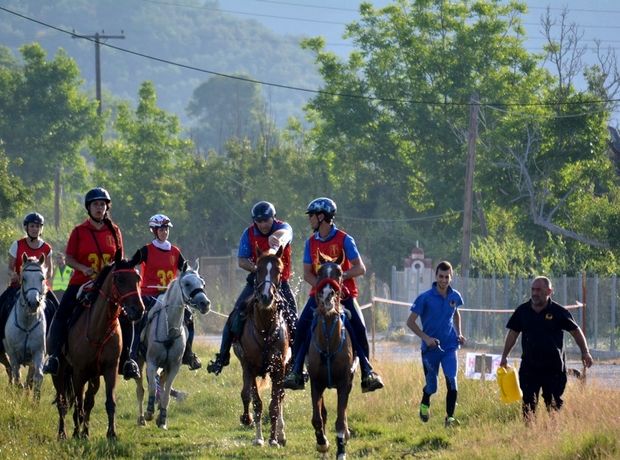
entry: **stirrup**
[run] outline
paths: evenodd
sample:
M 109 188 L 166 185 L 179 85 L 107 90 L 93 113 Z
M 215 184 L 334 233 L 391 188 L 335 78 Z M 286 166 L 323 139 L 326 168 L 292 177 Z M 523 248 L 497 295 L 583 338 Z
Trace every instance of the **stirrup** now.
M 304 389 L 305 384 L 303 375 L 295 372 L 291 372 L 287 374 L 283 381 L 283 387 L 287 389 L 296 390 L 300 390 Z
M 372 371 L 362 378 L 361 387 L 362 385 L 362 393 L 371 392 L 383 388 L 384 384 L 380 376 L 373 371 Z
M 141 376 L 139 368 L 136 362 L 132 359 L 128 359 L 123 366 L 123 378 L 126 380 L 135 379 L 139 379 Z

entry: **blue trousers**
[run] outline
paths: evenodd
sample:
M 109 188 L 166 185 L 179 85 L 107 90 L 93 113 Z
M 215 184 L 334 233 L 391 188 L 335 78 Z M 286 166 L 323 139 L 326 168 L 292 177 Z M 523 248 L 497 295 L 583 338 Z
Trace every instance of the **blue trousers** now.
M 439 368 L 441 364 L 446 381 L 449 390 L 457 390 L 457 372 L 458 368 L 457 353 L 457 349 L 448 350 L 442 351 L 438 348 L 428 349 L 422 353 L 422 360 L 426 383 L 423 391 L 429 395 L 431 395 L 437 392 Z

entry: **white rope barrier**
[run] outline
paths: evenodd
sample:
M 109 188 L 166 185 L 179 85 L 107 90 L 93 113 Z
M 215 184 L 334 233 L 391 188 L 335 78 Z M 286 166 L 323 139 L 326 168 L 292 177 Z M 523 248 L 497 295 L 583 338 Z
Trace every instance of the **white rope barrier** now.
M 392 304 L 392 305 L 405 306 L 409 307 L 413 304 L 409 302 L 398 301 L 384 298 L 377 297 L 373 297 L 372 302 L 364 305 L 359 308 L 363 309 L 371 307 L 374 302 Z M 459 311 L 468 312 L 495 313 L 512 313 L 516 310 L 512 309 L 489 309 L 459 308 Z M 572 309 L 583 308 L 584 304 L 576 300 L 576 303 L 571 305 L 567 305 L 563 307 L 567 309 Z

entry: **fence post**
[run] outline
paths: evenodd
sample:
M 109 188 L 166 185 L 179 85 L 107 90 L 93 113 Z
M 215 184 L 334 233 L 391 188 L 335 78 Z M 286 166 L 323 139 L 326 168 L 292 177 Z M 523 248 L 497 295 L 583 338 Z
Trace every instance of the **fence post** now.
M 598 310 L 599 278 L 598 274 L 595 274 L 593 282 L 594 286 L 593 287 L 593 298 L 591 303 L 593 315 L 594 315 L 593 320 L 593 348 L 596 349 L 598 348 L 597 341 L 598 343 L 598 334 L 599 330 L 598 325 Z
M 372 357 L 374 360 L 375 356 L 375 325 L 376 321 L 375 310 L 376 303 L 375 302 L 375 275 L 374 271 L 371 275 L 370 284 L 371 308 L 371 333 L 372 353 Z
M 616 329 L 616 318 L 617 296 L 617 275 L 613 274 L 611 281 L 611 311 L 610 320 L 611 324 L 610 335 L 610 351 L 615 351 L 616 349 L 615 339 Z

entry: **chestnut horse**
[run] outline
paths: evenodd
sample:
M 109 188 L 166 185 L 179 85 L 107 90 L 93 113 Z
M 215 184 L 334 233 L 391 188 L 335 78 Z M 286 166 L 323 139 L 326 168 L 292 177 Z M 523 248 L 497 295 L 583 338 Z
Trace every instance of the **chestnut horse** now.
M 104 377 L 106 393 L 106 401 L 105 405 L 108 419 L 107 438 L 116 439 L 115 418 L 115 389 L 122 344 L 122 338 L 118 319 L 123 310 L 131 321 L 138 321 L 145 310 L 140 293 L 140 275 L 121 256 L 121 252 L 117 250 L 114 263 L 103 268 L 94 284 L 101 287 L 93 304 L 85 307 L 75 322 L 69 326 L 67 345 L 61 358 L 59 372 L 53 379 L 57 393 L 56 401 L 59 414 L 58 439 L 66 439 L 64 418 L 71 403 L 75 403 L 73 418 L 75 427 L 73 434 L 74 438 L 88 438 L 90 415 L 100 383 L 100 376 Z M 84 394 L 86 382 L 89 386 Z
M 244 410 L 240 418 L 242 423 L 247 426 L 255 425 L 254 445 L 264 445 L 262 430 L 262 414 L 263 406 L 256 377 L 270 376 L 272 388 L 269 415 L 271 426 L 269 442 L 270 446 L 283 446 L 287 443 L 284 429 L 283 406 L 284 391 L 283 386 L 286 363 L 290 357 L 289 344 L 289 334 L 286 322 L 278 305 L 282 300 L 278 293 L 283 264 L 281 259 L 282 248 L 274 255 L 269 252 L 260 253 L 256 264 L 257 268 L 254 294 L 247 300 L 245 309 L 247 316 L 239 341 L 234 344 L 234 351 L 241 363 L 243 372 L 243 387 L 241 394 Z M 249 413 L 250 400 L 253 404 L 254 416 Z
M 337 392 L 337 417 L 335 425 L 337 436 L 337 456 L 338 460 L 346 458 L 345 446 L 350 434 L 347 421 L 347 408 L 349 395 L 352 388 L 354 365 L 354 354 L 351 340 L 344 323 L 345 319 L 340 304 L 340 294 L 342 283 L 342 270 L 340 266 L 341 260 L 331 260 L 321 254 L 319 258 L 321 265 L 317 273 L 317 282 L 315 290 L 316 307 L 311 343 L 307 358 L 307 365 L 311 386 L 312 408 L 313 406 L 312 424 L 314 428 L 317 443 L 316 447 L 319 452 L 326 453 L 329 447 L 325 429 L 327 414 L 323 395 L 326 388 L 335 388 Z

